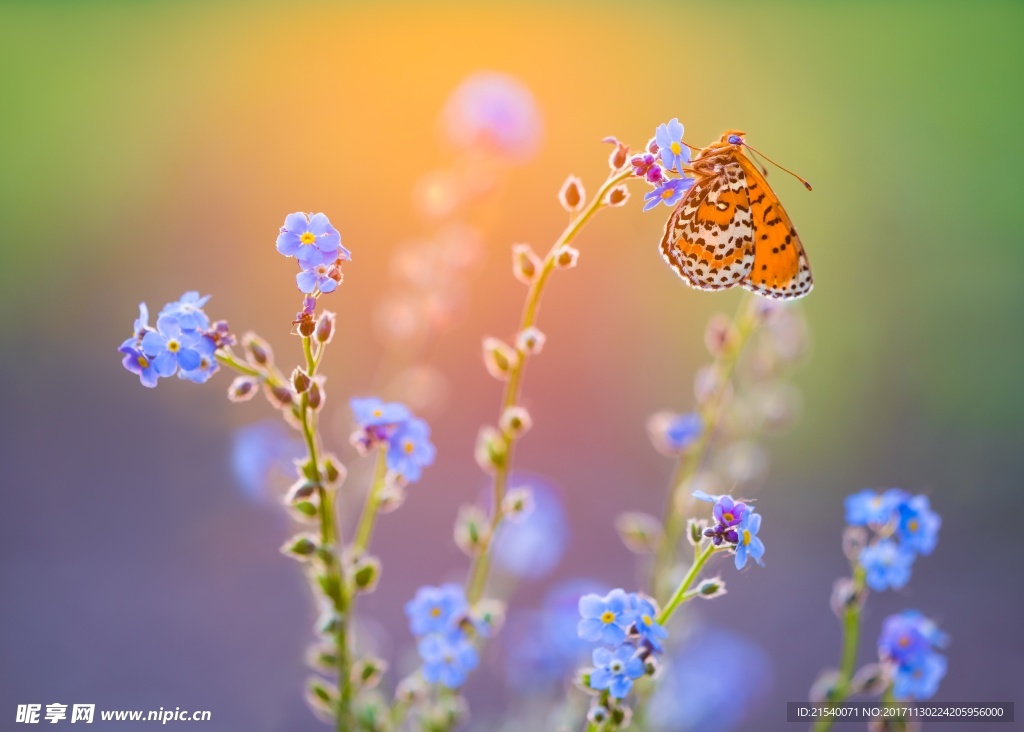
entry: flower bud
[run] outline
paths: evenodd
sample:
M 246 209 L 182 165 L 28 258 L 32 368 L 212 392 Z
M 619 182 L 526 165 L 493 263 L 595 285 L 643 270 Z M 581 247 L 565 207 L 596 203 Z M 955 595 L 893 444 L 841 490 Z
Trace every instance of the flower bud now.
M 876 696 L 882 694 L 889 682 L 889 678 L 882 664 L 872 663 L 865 665 L 858 670 L 852 678 L 849 690 L 850 694 L 864 694 L 870 696 Z
M 704 335 L 705 345 L 712 356 L 717 358 L 730 352 L 737 346 L 739 335 L 730 318 L 724 314 L 716 313 L 709 319 Z
M 858 590 L 856 584 L 849 578 L 840 578 L 835 581 L 830 599 L 830 606 L 834 614 L 840 619 L 844 618 L 847 610 L 863 606 L 866 599 L 866 591 Z
M 397 701 L 411 706 L 420 702 L 426 699 L 428 690 L 426 683 L 419 674 L 415 674 L 402 679 L 396 686 L 395 697 Z
M 331 454 L 326 454 L 322 461 L 322 474 L 327 485 L 332 486 L 336 486 L 341 484 L 347 476 L 347 470 L 335 455 Z
M 538 329 L 534 326 L 530 326 L 517 334 L 515 341 L 516 350 L 525 355 L 534 355 L 539 354 L 542 350 L 547 337 Z
M 484 599 L 477 602 L 470 610 L 469 619 L 474 629 L 483 637 L 493 637 L 501 628 L 504 624 L 506 616 L 506 605 L 502 601 L 491 599 Z
M 258 391 L 259 381 L 256 377 L 248 376 L 238 376 L 231 384 L 228 389 L 228 397 L 231 402 L 241 402 L 250 400 Z
M 355 560 L 349 567 L 349 575 L 353 586 L 357 593 L 370 593 L 375 590 L 381 574 L 381 564 L 379 559 L 373 556 L 364 555 Z
M 519 354 L 498 338 L 488 337 L 483 340 L 483 353 L 485 366 L 490 374 L 496 379 L 504 381 L 509 379 L 511 372 L 518 364 Z
M 390 475 L 389 478 L 378 496 L 377 503 L 377 509 L 378 513 L 385 514 L 393 512 L 403 505 L 407 496 L 407 492 L 405 486 L 402 481 L 393 479 Z
M 505 435 L 511 438 L 519 437 L 529 430 L 532 425 L 532 419 L 525 408 L 518 406 L 513 406 L 506 409 L 502 415 L 499 423 L 499 427 Z
M 309 500 L 299 500 L 289 506 L 296 521 L 303 523 L 310 524 L 319 523 L 318 508 L 317 504 Z
M 306 663 L 314 669 L 327 673 L 336 671 L 337 665 L 337 656 L 335 648 L 333 644 L 328 642 L 320 642 L 312 645 L 307 649 L 306 656 Z
M 624 205 L 627 201 L 629 197 L 629 191 L 626 185 L 621 184 L 614 187 L 608 191 L 604 198 L 604 204 L 610 207 L 618 207 Z
M 307 391 L 311 383 L 311 379 L 300 367 L 296 367 L 292 374 L 291 381 L 295 393 L 301 394 Z
M 465 505 L 460 508 L 454 531 L 455 544 L 466 554 L 471 557 L 478 555 L 486 545 L 489 538 L 490 526 L 488 518 L 478 506 L 472 505 Z
M 620 704 L 610 711 L 610 721 L 612 729 L 623 729 L 629 726 L 631 719 L 632 712 L 630 708 Z
M 611 136 L 604 138 L 603 142 L 610 143 L 615 146 L 609 157 L 609 166 L 611 170 L 617 171 L 625 167 L 629 158 L 629 146 L 621 142 L 615 137 Z
M 559 200 L 562 206 L 571 213 L 578 211 L 582 206 L 585 196 L 582 181 L 574 175 L 570 175 L 566 180 L 559 193 Z
M 502 512 L 504 517 L 511 522 L 515 523 L 522 520 L 531 514 L 535 508 L 535 504 L 532 490 L 527 487 L 519 487 L 511 490 L 504 497 L 502 503 Z
M 336 693 L 327 682 L 318 677 L 311 677 L 307 683 L 305 696 L 307 703 L 318 717 L 327 721 L 334 720 L 337 706 Z
M 868 536 L 866 528 L 858 526 L 849 526 L 844 529 L 842 536 L 842 550 L 847 559 L 853 562 L 858 561 L 862 550 L 867 544 Z
M 555 254 L 555 263 L 558 268 L 563 269 L 567 269 L 575 267 L 577 263 L 579 255 L 579 251 L 573 247 L 564 244 Z
M 267 397 L 273 406 L 279 409 L 285 409 L 291 406 L 294 401 L 294 396 L 290 389 L 283 385 L 270 385 L 266 383 L 264 384 Z
M 351 671 L 352 672 L 351 679 L 356 686 L 364 689 L 375 688 L 379 683 L 388 666 L 384 660 L 374 657 L 367 657 L 356 660 L 353 664 Z
M 252 363 L 264 366 L 273 363 L 273 353 L 268 343 L 254 333 L 247 333 L 243 338 L 244 346 L 249 355 L 249 359 Z
M 512 247 L 513 259 L 513 272 L 515 277 L 526 285 L 531 284 L 542 266 L 540 258 L 534 253 L 529 245 L 525 244 L 517 244 Z
M 597 703 L 592 705 L 589 709 L 587 715 L 587 720 L 593 725 L 602 726 L 610 717 L 610 712 L 608 708 L 601 704 Z
M 302 501 L 307 501 L 314 497 L 316 493 L 316 484 L 305 479 L 301 479 L 290 487 L 283 500 L 283 504 L 292 506 Z
M 810 690 L 809 697 L 811 701 L 817 703 L 831 701 L 835 698 L 838 689 L 839 681 L 839 675 L 837 671 L 833 670 L 828 670 L 821 673 L 812 686 Z
M 725 584 L 721 577 L 715 577 L 708 579 L 702 580 L 697 587 L 698 596 L 704 599 L 712 599 L 726 594 Z
M 484 427 L 479 431 L 475 452 L 475 457 L 478 464 L 485 472 L 492 473 L 505 465 L 508 452 L 508 444 L 504 436 L 496 429 L 492 427 Z
M 323 405 L 325 399 L 324 382 L 324 377 L 318 376 L 311 380 L 308 390 L 305 395 L 308 406 L 315 411 L 320 409 Z
M 702 539 L 703 533 L 705 529 L 705 523 L 702 521 L 691 517 L 687 522 L 687 537 L 690 544 L 694 546 L 698 546 Z
M 317 320 L 314 335 L 316 341 L 322 344 L 330 343 L 334 333 L 336 316 L 335 313 L 328 311 L 324 311 Z
M 307 338 L 312 336 L 314 333 L 317 325 L 310 315 L 299 319 L 296 324 L 296 331 L 302 336 Z
M 281 546 L 280 550 L 282 554 L 289 556 L 300 561 L 306 561 L 312 557 L 318 548 L 317 537 L 311 534 L 303 533 L 294 536 L 289 539 Z
M 657 551 L 662 539 L 662 528 L 660 522 L 649 514 L 638 512 L 627 512 L 618 516 L 615 522 L 615 526 L 621 540 L 628 550 L 639 555 L 653 554 Z

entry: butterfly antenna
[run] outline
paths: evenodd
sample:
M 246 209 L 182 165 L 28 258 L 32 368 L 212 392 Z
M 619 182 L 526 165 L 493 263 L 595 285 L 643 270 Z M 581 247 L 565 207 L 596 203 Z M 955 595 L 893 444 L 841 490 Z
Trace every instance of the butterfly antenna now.
M 743 146 L 760 155 L 766 160 L 785 172 L 789 173 L 803 184 L 807 190 L 813 190 L 811 184 L 806 180 L 792 171 L 784 167 L 759 151 L 755 149 L 745 142 L 742 142 Z
M 768 172 L 767 168 L 761 159 L 755 155 L 752 149 L 750 149 L 750 156 L 753 160 L 759 167 L 763 175 L 766 177 L 768 176 Z

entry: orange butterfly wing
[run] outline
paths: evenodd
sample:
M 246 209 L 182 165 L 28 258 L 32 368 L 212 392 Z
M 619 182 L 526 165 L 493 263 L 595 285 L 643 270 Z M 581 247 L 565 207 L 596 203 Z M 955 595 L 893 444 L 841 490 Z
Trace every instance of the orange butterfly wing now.
M 794 299 L 802 297 L 809 293 L 813 286 L 813 280 L 806 252 L 789 217 L 761 174 L 745 156 L 735 154 L 745 174 L 754 236 L 754 255 L 753 266 L 741 284 L 747 289 L 758 294 L 778 299 Z
M 716 290 L 729 288 L 741 283 L 749 276 L 755 263 L 754 234 L 744 168 L 736 161 L 730 160 L 714 168 L 714 173 L 701 176 L 676 207 L 666 224 L 660 247 L 663 258 L 692 287 L 703 290 Z

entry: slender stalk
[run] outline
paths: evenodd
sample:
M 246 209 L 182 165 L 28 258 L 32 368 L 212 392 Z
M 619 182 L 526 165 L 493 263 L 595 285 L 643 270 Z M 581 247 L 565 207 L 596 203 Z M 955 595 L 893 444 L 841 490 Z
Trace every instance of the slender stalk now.
M 659 625 L 664 625 L 669 621 L 676 610 L 684 601 L 695 596 L 688 591 L 704 566 L 716 549 L 715 545 L 708 540 L 702 550 L 696 552 L 691 567 L 665 606 L 657 616 L 656 621 Z
M 372 480 L 355 534 L 353 541 L 353 548 L 356 554 L 360 554 L 368 548 L 376 518 L 380 493 L 384 486 L 387 471 L 386 456 L 386 448 L 382 447 L 378 449 Z
M 853 602 L 845 608 L 842 619 L 841 659 L 839 673 L 832 697 L 828 699 L 829 702 L 840 703 L 844 702 L 850 693 L 850 686 L 856 665 L 860 626 L 861 602 Z M 865 590 L 865 570 L 858 564 L 854 564 L 853 572 L 854 594 L 860 596 Z M 832 717 L 819 717 L 813 727 L 813 732 L 826 732 L 832 727 Z
M 605 204 L 606 195 L 615 186 L 631 177 L 632 171 L 628 168 L 610 175 L 583 209 L 573 218 L 549 250 L 536 277 L 530 284 L 519 327 L 520 332 L 532 326 L 536 321 L 544 289 L 556 265 L 557 256 L 561 249 L 572 242 L 583 227 Z M 502 505 L 512 461 L 514 438 L 506 434 L 507 450 L 504 462 L 495 472 L 492 487 L 492 509 L 489 532 L 485 542 L 471 568 L 466 584 L 466 594 L 470 603 L 477 602 L 483 595 L 489 575 L 493 540 L 503 518 Z M 502 413 L 519 402 L 522 381 L 525 369 L 526 354 L 520 353 L 511 368 L 502 399 L 499 420 Z
M 663 538 L 655 558 L 651 578 L 651 589 L 655 597 L 659 595 L 675 560 L 677 547 L 686 524 L 687 514 L 678 507 L 687 488 L 709 453 L 720 422 L 725 411 L 727 387 L 743 349 L 756 327 L 756 296 L 746 294 L 733 321 L 737 338 L 732 346 L 718 356 L 713 366 L 717 377 L 717 390 L 698 408 L 703 424 L 703 428 L 699 437 L 679 458 L 673 473 L 666 502 Z

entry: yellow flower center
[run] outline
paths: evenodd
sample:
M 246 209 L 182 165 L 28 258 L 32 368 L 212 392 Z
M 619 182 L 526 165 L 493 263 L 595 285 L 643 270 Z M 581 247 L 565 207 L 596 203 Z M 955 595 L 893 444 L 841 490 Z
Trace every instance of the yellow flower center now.
M 311 232 L 305 232 L 300 236 L 300 240 L 301 244 L 306 245 L 310 245 L 314 244 L 316 240 L 316 236 Z
M 742 544 L 745 546 L 750 544 L 752 537 L 750 530 L 744 529 L 742 535 Z
M 898 641 L 898 645 L 902 647 L 907 647 L 910 643 L 910 639 L 906 636 L 901 636 Z
M 734 520 L 734 516 L 735 515 L 730 512 L 728 512 L 723 514 L 723 519 L 726 521 L 732 521 Z
M 612 624 L 615 620 L 615 615 L 611 610 L 607 610 L 602 613 L 600 618 L 602 622 L 606 624 Z
M 412 441 L 407 441 L 403 443 L 403 448 L 406 454 L 411 454 L 414 450 L 415 446 Z
M 675 155 L 680 155 L 682 147 L 680 142 L 672 142 L 670 145 L 671 152 Z
M 138 363 L 143 369 L 148 368 L 149 364 L 148 359 L 144 356 L 140 355 L 138 358 Z
M 917 532 L 919 527 L 919 522 L 915 519 L 911 519 L 907 525 L 908 530 L 913 533 Z
M 167 350 L 173 353 L 175 353 L 179 351 L 181 347 L 179 341 L 172 339 L 167 342 Z
M 641 615 L 641 619 L 644 625 L 650 625 L 654 622 L 650 615 L 646 614 Z
M 372 412 L 374 417 L 378 418 L 382 416 L 382 410 L 378 409 L 377 409 Z
M 670 188 L 666 188 L 661 194 L 664 199 L 668 199 L 669 198 L 673 195 L 674 191 L 674 189 Z
M 440 608 L 439 607 L 435 607 L 430 610 L 431 617 L 437 617 L 441 616 L 442 612 Z

